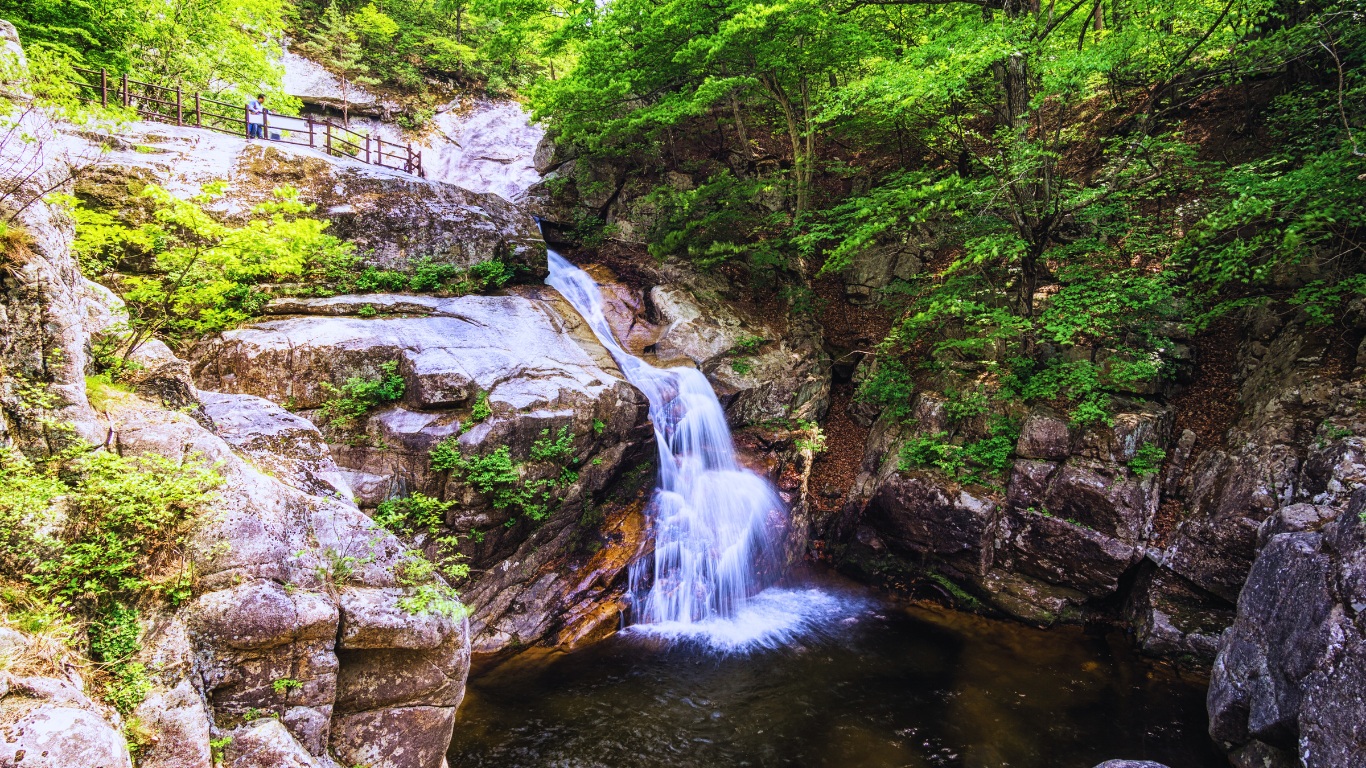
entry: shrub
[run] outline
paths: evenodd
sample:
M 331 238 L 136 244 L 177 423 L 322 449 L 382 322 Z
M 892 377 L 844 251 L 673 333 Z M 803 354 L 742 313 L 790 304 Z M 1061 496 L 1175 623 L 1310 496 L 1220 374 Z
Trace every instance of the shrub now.
M 476 395 L 471 411 L 471 419 L 476 422 L 482 422 L 493 414 L 488 401 L 488 392 L 481 390 Z
M 1153 475 L 1160 471 L 1163 462 L 1166 456 L 1166 451 L 1154 443 L 1146 443 L 1136 450 L 1135 456 L 1127 463 L 1130 470 L 1140 477 L 1145 477 Z
M 322 383 L 323 389 L 331 395 L 320 407 L 319 416 L 330 426 L 343 429 L 353 427 L 359 418 L 378 406 L 397 401 L 402 398 L 406 387 L 404 379 L 397 371 L 398 363 L 394 360 L 379 365 L 381 375 L 377 378 L 349 377 L 339 389 L 327 382 Z
M 861 383 L 855 395 L 857 401 L 876 405 L 895 420 L 900 421 L 910 416 L 913 403 L 914 385 L 909 373 L 900 361 L 889 357 L 882 357 L 876 360 L 872 374 Z

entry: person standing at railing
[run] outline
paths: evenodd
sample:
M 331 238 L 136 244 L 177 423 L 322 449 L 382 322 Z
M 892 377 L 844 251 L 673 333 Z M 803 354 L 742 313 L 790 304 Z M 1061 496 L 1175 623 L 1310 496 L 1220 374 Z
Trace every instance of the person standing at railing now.
M 265 102 L 266 98 L 264 94 L 257 94 L 256 98 L 249 100 L 246 106 L 247 118 L 248 138 L 265 138 L 264 128 Z

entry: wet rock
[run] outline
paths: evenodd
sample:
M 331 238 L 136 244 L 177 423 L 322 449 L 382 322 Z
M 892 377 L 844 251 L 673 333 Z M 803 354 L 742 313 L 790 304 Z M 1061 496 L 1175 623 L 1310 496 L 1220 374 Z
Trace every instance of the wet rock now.
M 1164 765 L 1156 762 L 1143 760 L 1109 760 L 1095 766 L 1095 768 L 1168 768 Z
M 1234 612 L 1228 603 L 1199 589 L 1170 571 L 1146 562 L 1130 593 L 1124 613 L 1133 628 L 1141 649 L 1154 656 L 1212 662 L 1217 651 L 1220 634 L 1233 622 Z
M 978 589 L 987 594 L 992 606 L 1019 620 L 1040 626 L 1050 626 L 1060 622 L 1075 621 L 1081 617 L 1080 609 L 1087 603 L 1087 595 L 1077 590 L 1053 584 L 1014 572 L 993 568 L 980 579 L 973 582 Z
M 663 364 L 688 361 L 703 371 L 712 382 L 734 426 L 779 418 L 819 420 L 829 407 L 830 377 L 829 359 L 820 346 L 820 329 L 808 320 L 792 317 L 783 323 L 763 321 L 741 314 L 719 296 L 725 288 L 703 277 L 674 271 L 679 281 L 654 287 L 650 292 L 650 301 L 658 315 L 661 330 L 653 349 Z

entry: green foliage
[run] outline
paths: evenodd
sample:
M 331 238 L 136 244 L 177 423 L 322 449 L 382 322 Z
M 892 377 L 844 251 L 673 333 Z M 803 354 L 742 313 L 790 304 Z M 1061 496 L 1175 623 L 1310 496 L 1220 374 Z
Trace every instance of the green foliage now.
M 379 365 L 379 376 L 372 378 L 357 376 L 349 377 L 340 388 L 324 381 L 321 386 L 330 395 L 320 406 L 319 417 L 332 427 L 340 429 L 348 429 L 355 426 L 359 419 L 375 408 L 401 399 L 406 389 L 405 381 L 398 371 L 398 361 L 387 361 Z
M 492 410 L 488 398 L 488 391 L 480 390 L 476 395 L 471 410 L 471 419 L 476 422 L 481 422 L 492 416 Z
M 513 460 L 508 446 L 501 446 L 492 452 L 482 456 L 464 457 L 454 438 L 448 438 L 434 447 L 429 456 L 431 468 L 438 471 L 449 471 L 479 492 L 488 496 L 494 509 L 503 510 L 508 509 L 520 513 L 533 521 L 542 521 L 547 515 L 545 481 L 526 481 L 522 479 L 521 464 Z
M 800 420 L 797 423 L 797 428 L 806 432 L 806 436 L 797 439 L 794 444 L 798 451 L 809 452 L 813 457 L 826 451 L 826 436 L 819 424 L 810 421 Z
M 290 691 L 303 689 L 303 683 L 297 679 L 287 678 L 277 678 L 272 683 L 272 687 L 275 693 L 280 694 L 286 694 Z
M 151 689 L 145 667 L 133 659 L 140 649 L 138 600 L 188 586 L 189 568 L 179 548 L 194 514 L 208 504 L 220 477 L 198 460 L 179 462 L 153 454 L 126 457 L 78 445 L 37 465 L 12 449 L 0 448 L 0 559 L 7 573 L 20 574 L 32 586 L 30 599 L 38 603 L 25 613 L 41 623 L 25 627 L 27 631 L 41 631 L 48 623 L 46 606 L 85 622 L 91 657 L 100 664 L 102 697 L 124 715 L 130 713 Z M 18 596 L 0 595 L 6 604 L 15 604 Z M 66 518 L 60 517 L 56 508 L 59 502 Z
M 874 362 L 871 375 L 862 382 L 855 393 L 855 399 L 860 402 L 870 403 L 879 407 L 894 420 L 901 421 L 909 417 L 913 408 L 914 385 L 909 372 L 899 360 L 891 357 L 880 357 Z
M 382 44 L 392 38 L 397 26 L 370 4 L 350 18 L 342 14 L 334 0 L 327 7 L 315 25 L 308 31 L 307 38 L 299 42 L 298 48 L 311 56 L 338 76 L 341 88 L 343 117 L 343 123 L 349 126 L 349 106 L 356 87 L 378 85 L 380 81 L 370 75 L 370 67 L 364 62 L 358 27 L 369 33 L 370 38 Z
M 86 67 L 108 67 L 114 74 L 126 72 L 133 78 L 172 87 L 180 85 L 189 91 L 204 91 L 229 100 L 242 99 L 262 89 L 278 94 L 283 75 L 277 64 L 288 4 L 270 0 L 210 0 L 173 4 L 163 0 L 0 0 L 0 17 L 14 23 L 29 53 L 44 48 L 57 51 Z M 282 97 L 273 109 L 289 106 Z
M 253 208 L 251 220 L 241 226 L 221 223 L 203 208 L 223 194 L 224 183 L 206 184 L 202 193 L 186 201 L 155 185 L 147 185 L 136 197 L 151 206 L 151 221 L 135 226 L 113 214 L 76 205 L 77 236 L 73 247 L 85 276 L 111 284 L 120 293 L 128 308 L 129 337 L 124 342 L 129 351 L 155 335 L 182 344 L 244 321 L 260 311 L 270 296 L 260 284 L 289 277 L 322 277 L 345 268 L 355 260 L 354 247 L 326 233 L 329 222 L 304 216 L 314 208 L 299 201 L 299 192 L 290 186 L 275 189 L 270 200 Z M 146 260 L 150 260 L 152 270 L 128 275 L 117 271 L 120 265 Z
M 1166 457 L 1166 451 L 1154 443 L 1146 443 L 1139 447 L 1134 456 L 1128 463 L 1128 467 L 1136 475 L 1140 477 L 1148 477 L 1159 472 Z
M 387 499 L 379 504 L 373 519 L 380 526 L 394 533 L 409 535 L 420 532 L 435 536 L 444 520 L 445 513 L 453 506 L 453 502 L 447 502 L 416 492 L 407 497 L 396 499 Z
M 571 433 L 569 425 L 564 425 L 553 436 L 549 428 L 542 429 L 538 438 L 533 442 L 530 452 L 530 458 L 534 461 L 564 462 L 573 456 L 574 435 Z
M 999 417 L 991 420 L 986 437 L 964 442 L 953 442 L 947 432 L 916 435 L 904 443 L 899 452 L 899 468 L 904 471 L 916 468 L 934 468 L 948 475 L 970 483 L 980 483 L 990 478 L 1003 479 L 1013 463 L 1014 448 L 1019 435 L 1019 426 L 1011 420 Z
M 450 437 L 437 444 L 429 453 L 429 464 L 434 471 L 446 471 L 488 497 L 494 509 L 511 510 L 534 522 L 543 521 L 550 513 L 548 505 L 553 490 L 571 485 L 578 480 L 578 474 L 567 466 L 561 466 L 558 475 L 550 479 L 534 480 L 525 479 L 528 470 L 524 464 L 513 459 L 508 446 L 502 446 L 483 456 L 464 456 L 455 437 Z M 566 424 L 553 434 L 549 428 L 543 429 L 531 447 L 528 459 L 533 462 L 560 464 L 577 462 L 574 456 L 574 436 Z

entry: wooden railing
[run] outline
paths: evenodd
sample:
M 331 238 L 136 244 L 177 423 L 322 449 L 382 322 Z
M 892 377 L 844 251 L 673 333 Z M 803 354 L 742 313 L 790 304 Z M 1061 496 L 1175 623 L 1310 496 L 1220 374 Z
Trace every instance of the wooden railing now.
M 97 70 L 73 67 L 82 80 L 73 81 L 83 99 L 106 106 L 112 103 L 133 110 L 142 118 L 182 126 L 193 126 L 249 138 L 249 120 L 246 105 L 237 106 L 196 93 L 187 96 L 179 86 L 173 88 L 132 80 L 125 74 L 113 79 L 105 69 Z M 267 114 L 263 114 L 263 133 L 267 140 L 319 149 L 332 156 L 349 157 L 366 163 L 400 170 L 425 177 L 420 150 L 415 152 L 410 143 L 405 145 L 389 141 L 308 116 L 296 117 Z

